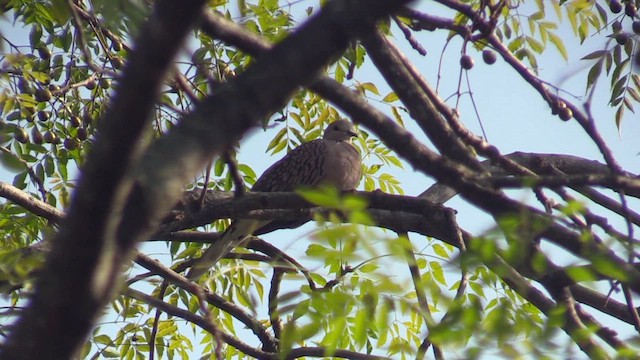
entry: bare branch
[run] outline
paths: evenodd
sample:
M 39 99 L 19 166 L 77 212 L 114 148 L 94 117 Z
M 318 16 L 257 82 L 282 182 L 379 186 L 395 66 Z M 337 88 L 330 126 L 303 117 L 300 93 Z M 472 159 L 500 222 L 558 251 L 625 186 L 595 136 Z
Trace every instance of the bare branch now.
M 277 359 L 276 354 L 265 352 L 246 343 L 233 336 L 213 327 L 211 323 L 204 318 L 196 315 L 189 311 L 181 309 L 177 307 L 164 302 L 156 298 L 133 289 L 128 289 L 125 293 L 125 295 L 138 300 L 155 307 L 170 315 L 178 317 L 188 321 L 212 333 L 219 333 L 223 341 L 250 356 L 262 359 Z
M 44 218 L 54 223 L 58 223 L 64 218 L 64 213 L 56 208 L 44 202 L 9 184 L 0 181 L 0 197 L 6 198 L 36 215 Z

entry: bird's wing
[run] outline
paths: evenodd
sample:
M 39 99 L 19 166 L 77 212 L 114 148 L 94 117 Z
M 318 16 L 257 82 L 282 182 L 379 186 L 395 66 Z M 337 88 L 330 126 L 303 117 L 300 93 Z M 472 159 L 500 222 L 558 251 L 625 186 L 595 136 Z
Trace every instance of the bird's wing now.
M 318 139 L 305 143 L 299 146 L 290 152 L 283 158 L 268 168 L 252 187 L 252 191 L 264 192 L 285 191 L 291 191 L 300 186 L 313 186 L 323 179 L 324 175 L 324 166 L 326 159 L 326 154 L 327 142 L 322 139 Z
M 301 145 L 287 154 L 285 157 L 268 168 L 253 186 L 252 191 L 268 192 L 281 191 L 291 191 L 300 186 L 306 186 L 311 187 L 323 183 L 335 186 L 340 190 L 354 190 L 360 180 L 360 157 L 356 149 L 349 143 L 318 139 Z M 219 239 L 207 249 L 203 255 L 190 270 L 187 277 L 195 281 L 217 263 L 217 261 L 257 231 L 263 233 L 265 229 L 272 229 L 276 225 L 283 227 L 295 227 L 301 225 L 305 222 L 284 222 L 280 224 L 269 221 L 250 219 L 239 219 L 234 221 Z
M 220 259 L 230 252 L 233 248 L 241 243 L 248 237 L 252 235 L 255 230 L 260 227 L 269 223 L 268 221 L 253 219 L 239 219 L 233 221 L 220 238 L 207 248 L 203 254 L 190 269 L 187 274 L 187 278 L 194 281 L 198 279 L 217 263 Z
M 254 185 L 252 190 L 265 192 L 282 191 L 290 191 L 300 185 L 312 186 L 322 179 L 325 148 L 323 140 L 319 139 L 301 145 L 290 152 L 283 158 L 267 169 Z M 258 229 L 268 225 L 270 221 L 251 219 L 238 219 L 233 221 L 230 226 L 217 241 L 212 244 L 196 262 L 188 272 L 187 277 L 192 280 L 196 280 L 204 274 L 229 252 L 235 247 L 241 244 L 246 238 L 250 236 Z

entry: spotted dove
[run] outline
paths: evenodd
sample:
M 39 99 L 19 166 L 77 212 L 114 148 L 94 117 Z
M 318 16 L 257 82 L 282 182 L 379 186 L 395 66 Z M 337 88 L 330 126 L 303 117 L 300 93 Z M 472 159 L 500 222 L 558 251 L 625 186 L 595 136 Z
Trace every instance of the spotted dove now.
M 339 120 L 329 124 L 326 128 L 322 139 L 317 139 L 299 146 L 266 170 L 253 186 L 252 191 L 261 192 L 292 191 L 300 186 L 311 187 L 322 185 L 333 186 L 342 191 L 354 190 L 360 181 L 361 173 L 361 160 L 358 151 L 350 142 L 351 138 L 357 136 L 352 123 L 346 120 Z M 197 280 L 224 256 L 251 235 L 266 232 L 259 230 L 267 228 L 272 221 L 252 219 L 236 219 L 216 242 L 212 244 L 196 262 L 186 276 L 192 280 Z

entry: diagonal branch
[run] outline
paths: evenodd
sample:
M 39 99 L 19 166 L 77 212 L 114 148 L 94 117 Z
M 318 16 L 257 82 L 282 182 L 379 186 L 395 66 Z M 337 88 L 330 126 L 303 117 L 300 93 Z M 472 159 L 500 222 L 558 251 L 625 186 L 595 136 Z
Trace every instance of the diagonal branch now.
M 231 335 L 214 328 L 208 320 L 189 311 L 174 306 L 154 297 L 133 289 L 128 289 L 124 295 L 138 300 L 155 307 L 170 315 L 184 319 L 212 333 L 217 333 L 221 336 L 223 341 L 244 353 L 255 358 L 267 359 L 276 358 L 274 354 L 263 351 L 250 345 Z
M 103 306 L 111 297 L 117 273 L 123 260 L 122 255 L 116 252 L 113 236 L 113 215 L 118 213 L 122 205 L 121 194 L 130 186 L 123 181 L 138 148 L 155 103 L 160 84 L 184 37 L 201 12 L 202 0 L 179 3 L 171 1 L 158 1 L 148 21 L 141 30 L 138 45 L 132 52 L 121 81 L 119 90 L 99 127 L 97 137 L 85 166 L 65 222 L 55 241 L 30 303 L 16 323 L 0 354 L 0 358 L 13 359 L 35 359 L 44 354 L 53 359 L 70 359 L 79 349 Z M 56 324 L 65 324 L 65 331 L 61 332 Z
M 157 96 L 159 87 L 183 38 L 202 12 L 203 0 L 187 2 L 159 1 L 143 29 L 125 69 L 119 90 L 100 125 L 94 146 L 85 167 L 65 223 L 56 240 L 30 305 L 18 321 L 3 349 L 2 355 L 14 359 L 31 359 L 45 353 L 52 358 L 69 358 L 76 352 L 103 307 L 111 297 L 121 265 L 132 257 L 134 245 L 152 232 L 163 214 L 171 208 L 180 195 L 182 185 L 214 155 L 219 153 L 262 119 L 277 111 L 300 86 L 309 83 L 329 61 L 346 48 L 351 38 L 363 35 L 373 29 L 377 20 L 403 5 L 407 1 L 375 0 L 335 1 L 324 7 L 322 12 L 272 49 L 271 53 L 249 66 L 245 72 L 221 86 L 220 91 L 199 103 L 195 110 L 167 135 L 148 148 L 145 154 L 139 157 L 142 136 Z M 54 324 L 66 324 L 67 331 L 59 332 Z M 211 114 L 217 115 L 211 122 Z

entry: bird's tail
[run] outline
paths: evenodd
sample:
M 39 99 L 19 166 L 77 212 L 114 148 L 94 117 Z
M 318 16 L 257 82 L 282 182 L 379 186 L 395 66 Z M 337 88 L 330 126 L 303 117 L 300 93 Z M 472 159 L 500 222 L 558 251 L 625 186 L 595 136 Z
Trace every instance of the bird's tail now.
M 222 235 L 218 240 L 213 243 L 195 263 L 186 275 L 188 279 L 194 281 L 198 279 L 217 263 L 220 259 L 226 255 L 235 247 L 242 243 L 248 237 L 252 235 L 254 231 L 262 225 L 263 221 L 252 219 L 240 219 L 233 222 Z

